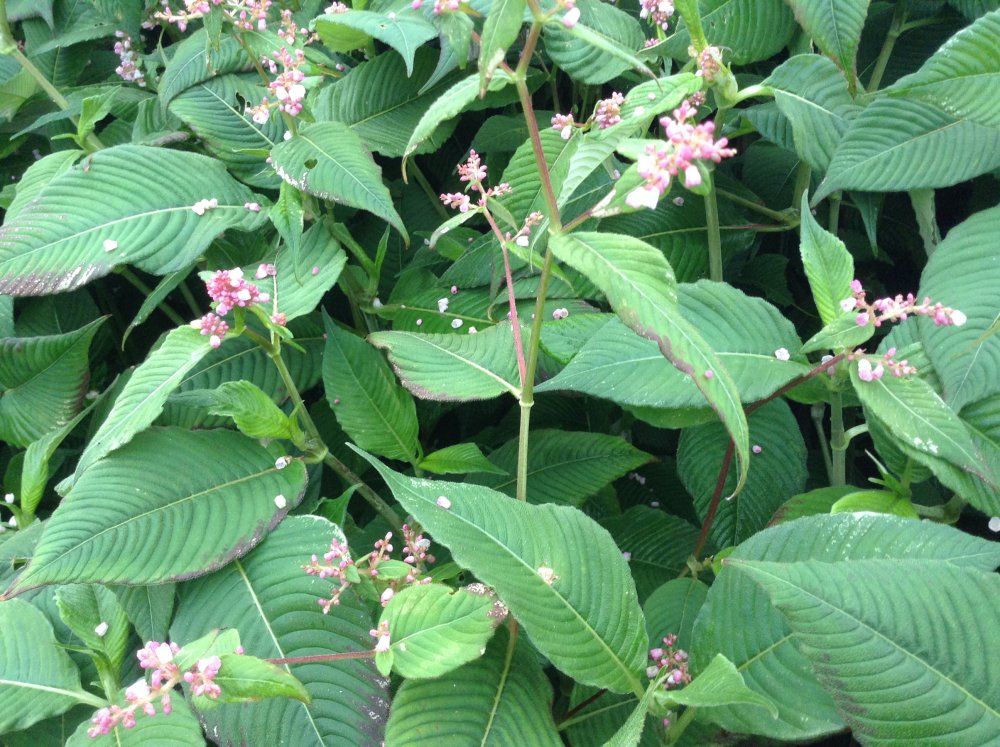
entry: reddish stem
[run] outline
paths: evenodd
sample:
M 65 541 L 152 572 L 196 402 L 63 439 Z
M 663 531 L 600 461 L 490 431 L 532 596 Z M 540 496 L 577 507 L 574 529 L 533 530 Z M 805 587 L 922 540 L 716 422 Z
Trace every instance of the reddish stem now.
M 374 650 L 370 651 L 348 652 L 315 655 L 309 656 L 265 659 L 270 663 L 278 665 L 291 664 L 291 665 L 298 664 L 319 663 L 352 659 L 363 659 L 374 658 Z
M 523 390 L 527 378 L 526 363 L 514 290 L 509 256 L 505 239 L 488 208 L 484 204 L 483 213 L 500 244 L 504 264 L 510 314 L 510 321 L 512 326 L 521 385 Z

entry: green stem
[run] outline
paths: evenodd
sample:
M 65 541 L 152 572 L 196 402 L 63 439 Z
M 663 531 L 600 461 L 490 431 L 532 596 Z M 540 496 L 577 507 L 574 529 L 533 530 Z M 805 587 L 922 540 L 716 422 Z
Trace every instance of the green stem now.
M 716 194 L 734 203 L 747 208 L 779 222 L 788 223 L 790 219 L 788 214 L 768 208 L 755 201 L 748 199 L 729 191 L 716 188 Z
M 187 278 L 179 284 L 178 289 L 180 292 L 182 297 L 195 317 L 200 317 L 203 312 L 199 305 L 197 300 L 187 284 Z
M 675 744 L 680 738 L 686 729 L 694 719 L 697 709 L 693 707 L 687 707 L 675 723 L 671 727 L 667 736 L 667 745 Z
M 450 216 L 447 210 L 441 202 L 437 194 L 433 189 L 423 172 L 416 163 L 416 159 L 409 160 L 409 167 L 414 175 L 418 184 L 423 190 L 434 207 L 439 216 L 445 219 L 449 218 Z
M 838 391 L 831 394 L 831 432 L 830 441 L 832 461 L 832 473 L 831 486 L 842 486 L 846 484 L 846 454 L 847 444 L 845 433 L 843 414 L 843 402 L 841 393 Z
M 834 192 L 829 199 L 829 217 L 828 228 L 829 232 L 835 236 L 838 234 L 840 210 L 842 202 L 841 192 Z
M 34 79 L 37 84 L 60 109 L 64 111 L 70 109 L 70 103 L 34 64 L 30 59 L 21 52 L 12 34 L 7 16 L 6 0 L 0 0 L 0 55 L 11 55 L 29 75 Z M 92 131 L 85 140 L 93 151 L 103 149 L 103 144 Z M 79 123 L 77 117 L 73 116 L 69 119 L 75 126 Z
M 815 403 L 811 409 L 811 415 L 820 446 L 820 452 L 822 456 L 826 473 L 829 481 L 832 485 L 833 477 L 833 470 L 829 446 L 823 422 L 825 411 L 825 403 Z
M 324 463 L 349 484 L 357 486 L 357 491 L 372 507 L 380 515 L 385 519 L 394 530 L 401 531 L 402 523 L 395 511 L 368 485 L 346 465 L 334 456 L 325 445 L 315 423 L 311 417 L 292 377 L 280 353 L 280 347 L 273 346 L 258 335 L 253 333 L 249 336 L 264 347 L 273 362 L 292 401 L 308 437 L 325 451 L 323 458 Z
M 705 203 L 706 225 L 708 244 L 709 266 L 709 276 L 712 281 L 723 282 L 723 268 L 721 235 L 720 230 L 717 198 L 714 177 L 710 188 L 704 199 Z
M 881 49 L 867 87 L 869 92 L 877 90 L 880 84 L 896 42 L 904 29 L 907 12 L 906 0 L 898 0 L 890 28 Z
M 375 653 L 372 649 L 371 651 L 347 652 L 315 655 L 296 657 L 276 658 L 266 659 L 269 663 L 277 665 L 289 665 L 315 663 L 324 663 L 336 661 L 356 659 L 365 659 L 374 658 Z
M 798 210 L 801 204 L 802 197 L 809 188 L 811 180 L 811 169 L 805 161 L 800 161 L 797 168 L 796 179 L 794 187 L 792 206 L 794 209 Z

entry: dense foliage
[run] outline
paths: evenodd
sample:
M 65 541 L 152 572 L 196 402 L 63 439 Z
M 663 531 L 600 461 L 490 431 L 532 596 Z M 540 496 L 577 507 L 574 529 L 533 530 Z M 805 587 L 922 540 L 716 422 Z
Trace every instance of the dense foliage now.
M 710 745 L 854 739 L 863 744 L 994 745 L 1000 740 L 1000 546 L 990 537 L 1000 526 L 1000 7 L 993 0 L 357 0 L 0 0 L 0 127 L 3 131 L 0 254 L 0 739 L 5 744 L 417 745 Z

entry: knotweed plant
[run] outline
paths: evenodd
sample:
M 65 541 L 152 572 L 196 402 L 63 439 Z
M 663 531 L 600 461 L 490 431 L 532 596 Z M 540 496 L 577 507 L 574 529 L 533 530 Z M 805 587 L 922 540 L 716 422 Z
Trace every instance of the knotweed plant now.
M 0 483 L 0 743 L 447 746 L 823 744 L 995 746 L 1000 738 L 1000 576 L 1000 197 L 999 10 L 991 0 L 629 0 L 77 0 L 0 0 Z

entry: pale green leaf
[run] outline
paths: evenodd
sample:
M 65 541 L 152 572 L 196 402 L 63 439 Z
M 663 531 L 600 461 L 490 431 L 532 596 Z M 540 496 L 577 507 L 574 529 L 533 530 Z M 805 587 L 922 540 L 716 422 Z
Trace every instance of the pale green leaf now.
M 830 513 L 868 512 L 889 514 L 912 519 L 920 518 L 911 501 L 907 498 L 899 496 L 889 490 L 863 490 L 849 493 L 838 499 L 830 508 Z
M 691 682 L 681 689 L 668 691 L 660 697 L 666 702 L 693 708 L 705 708 L 734 705 L 747 705 L 761 707 L 767 709 L 775 719 L 778 715 L 777 707 L 770 699 L 759 694 L 746 686 L 742 676 L 733 663 L 719 653 Z
M 850 284 L 854 277 L 854 265 L 852 257 L 841 240 L 821 227 L 811 213 L 809 206 L 808 195 L 804 194 L 801 203 L 801 226 L 800 251 L 817 309 L 824 324 L 829 324 L 844 314 L 839 302 L 852 297 Z
M 622 10 L 598 0 L 582 0 L 575 5 L 581 10 L 580 21 L 572 28 L 566 28 L 557 17 L 544 26 L 543 35 L 545 49 L 557 66 L 573 78 L 585 84 L 602 84 L 633 68 L 653 77 L 645 63 L 636 56 L 644 41 L 644 35 L 637 20 Z
M 5 223 L 13 220 L 38 194 L 48 183 L 61 174 L 69 170 L 82 155 L 81 151 L 71 150 L 55 151 L 47 155 L 27 168 L 17 183 L 15 197 L 6 210 L 4 218 Z
M 141 640 L 166 640 L 169 625 L 173 610 L 176 588 L 174 584 L 161 584 L 153 586 L 125 586 L 115 587 L 115 593 Z
M 853 80 L 856 73 L 856 56 L 863 26 L 864 26 L 870 0 L 786 0 L 799 23 L 820 49 L 837 64 L 840 69 Z
M 694 622 L 708 594 L 709 587 L 700 580 L 689 578 L 674 578 L 660 586 L 648 597 L 643 606 L 650 646 L 655 647 L 662 646 L 664 637 L 671 634 L 676 636 L 676 647 L 687 651 L 691 649 L 693 641 L 692 636 Z
M 645 658 L 645 631 L 633 584 L 626 563 L 607 532 L 575 508 L 550 504 L 538 505 L 517 501 L 483 486 L 411 478 L 392 471 L 367 454 L 401 505 L 439 542 L 449 548 L 455 561 L 470 570 L 485 583 L 492 586 L 539 651 L 557 667 L 576 680 L 618 692 L 642 690 L 639 674 Z
M 485 90 L 488 82 L 497 66 L 503 61 L 508 47 L 516 41 L 523 23 L 526 5 L 525 0 L 492 0 L 480 38 L 479 72 L 481 80 L 480 89 Z
M 59 587 L 56 592 L 56 601 L 61 619 L 68 627 L 91 651 L 99 653 L 110 663 L 112 671 L 118 671 L 124 658 L 130 630 L 128 618 L 114 593 L 105 587 L 94 584 L 73 584 Z M 98 633 L 98 627 L 106 624 L 105 633 Z
M 440 449 L 429 454 L 422 459 L 418 466 L 425 471 L 437 474 L 465 474 L 479 472 L 484 472 L 507 475 L 506 470 L 500 469 L 487 459 L 477 445 L 473 443 L 462 443 Z
M 396 211 L 388 190 L 382 182 L 381 170 L 371 157 L 358 134 L 347 125 L 339 122 L 320 122 L 300 128 L 295 136 L 274 146 L 271 152 L 274 167 L 282 178 L 294 187 L 326 200 L 366 210 L 381 218 L 397 229 L 406 240 L 407 232 L 399 215 Z
M 197 718 L 186 701 L 178 697 L 173 697 L 171 704 L 171 713 L 166 715 L 159 711 L 154 719 L 140 714 L 136 719 L 136 725 L 131 730 L 120 727 L 114 729 L 108 734 L 92 739 L 86 732 L 92 725 L 89 719 L 82 722 L 65 743 L 66 747 L 171 747 L 175 745 L 200 745 L 203 741 L 202 730 Z M 124 693 L 120 698 L 120 703 L 125 704 Z
M 795 25 L 792 14 L 783 0 L 698 0 L 702 27 L 710 43 L 725 50 L 724 58 L 727 63 L 743 64 L 772 57 L 786 46 L 794 33 Z M 683 19 L 679 19 L 675 32 L 666 40 L 665 51 L 676 59 L 685 61 L 689 60 L 688 49 L 691 44 L 691 38 Z
M 331 13 L 317 17 L 313 22 L 314 27 L 322 39 L 326 33 L 335 33 L 338 27 L 346 27 L 363 33 L 378 39 L 399 52 L 405 62 L 408 75 L 412 73 L 415 54 L 419 47 L 437 35 L 437 29 L 418 12 L 408 9 L 385 14 L 362 10 L 350 10 L 345 12 Z

